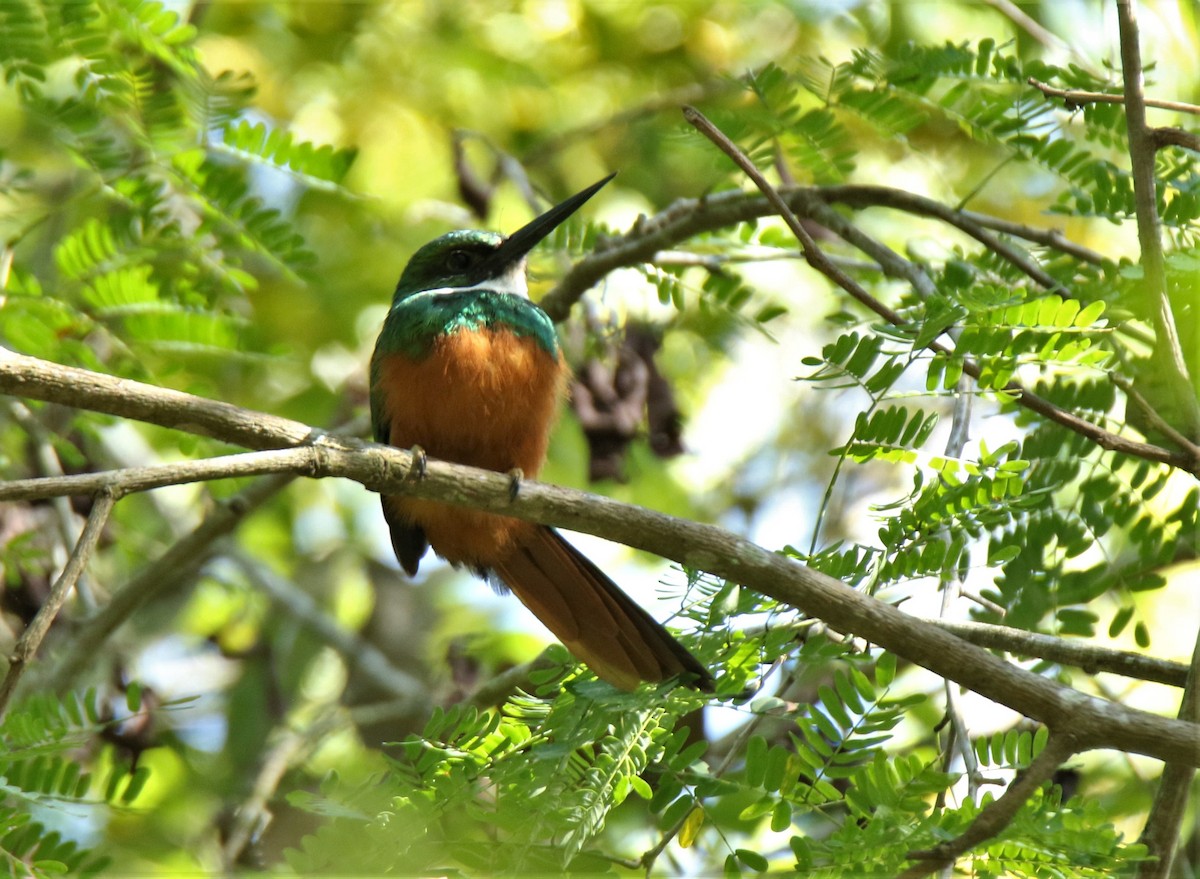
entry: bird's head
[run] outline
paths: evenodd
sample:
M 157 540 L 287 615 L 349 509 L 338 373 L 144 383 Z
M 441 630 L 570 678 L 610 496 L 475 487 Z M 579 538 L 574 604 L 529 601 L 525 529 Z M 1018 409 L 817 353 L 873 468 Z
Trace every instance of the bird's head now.
M 616 175 L 610 175 L 550 209 L 508 237 L 489 231 L 459 230 L 441 236 L 417 250 L 405 268 L 397 286 L 395 296 L 397 300 L 419 292 L 435 290 L 458 291 L 478 288 L 519 295 L 527 295 L 525 264 L 527 254 Z

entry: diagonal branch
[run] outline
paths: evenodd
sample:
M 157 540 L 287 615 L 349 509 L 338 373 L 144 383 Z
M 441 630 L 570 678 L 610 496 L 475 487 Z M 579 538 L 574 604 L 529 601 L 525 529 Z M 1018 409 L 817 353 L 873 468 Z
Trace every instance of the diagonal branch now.
M 605 275 L 619 268 L 653 262 L 658 254 L 695 235 L 776 213 L 775 209 L 765 197 L 756 198 L 737 190 L 700 199 L 679 201 L 651 219 L 639 221 L 627 235 L 600 241 L 593 253 L 577 262 L 539 303 L 555 321 L 563 321 L 576 301 Z M 1089 262 L 1103 262 L 1102 256 L 1070 244 L 1055 230 L 1035 230 L 976 213 L 935 207 L 937 202 L 883 187 L 794 187 L 779 192 L 792 212 L 808 217 L 809 211 L 823 206 L 826 198 L 857 206 L 888 206 L 949 221 L 980 240 L 987 240 L 983 230 L 992 229 L 1054 247 Z M 1019 405 L 1085 437 L 1104 449 L 1169 465 L 1200 476 L 1200 459 L 1187 451 L 1174 451 L 1114 433 L 1057 406 L 1013 381 L 1001 390 Z M 907 268 L 907 261 L 882 246 L 869 251 L 881 264 L 885 273 L 908 280 L 920 291 L 926 282 Z M 848 292 L 884 318 L 893 313 L 839 270 L 835 276 L 849 279 L 856 289 Z M 1035 281 L 1054 290 L 1059 284 L 1026 261 L 1021 263 L 1022 271 L 1036 270 Z M 967 359 L 963 370 L 976 379 L 980 375 L 977 364 Z M 933 342 L 930 349 L 938 351 L 941 343 Z
M 79 674 L 93 662 L 103 644 L 134 612 L 152 599 L 169 591 L 183 589 L 196 577 L 203 565 L 214 554 L 214 542 L 232 531 L 241 521 L 293 480 L 291 472 L 260 479 L 240 494 L 224 502 L 206 516 L 199 525 L 175 544 L 163 555 L 143 568 L 119 590 L 99 612 L 82 623 L 71 639 L 65 656 L 59 657 L 45 685 L 57 692 L 66 691 Z M 245 415 L 254 414 L 242 409 Z
M 343 626 L 321 608 L 309 594 L 240 550 L 234 550 L 233 559 L 255 589 L 265 594 L 271 602 L 289 616 L 299 621 L 344 658 L 348 667 L 359 671 L 393 698 L 407 698 L 414 706 L 426 697 L 427 692 L 421 681 L 402 669 L 396 667 L 378 647 Z
M 1003 795 L 989 803 L 984 807 L 964 833 L 929 850 L 909 852 L 909 859 L 918 861 L 901 874 L 899 879 L 917 879 L 951 866 L 957 858 L 976 846 L 1002 832 L 1014 818 L 1021 807 L 1053 774 L 1057 768 L 1079 750 L 1068 734 L 1052 734 L 1045 747 L 1024 771 L 1018 774 Z
M 895 326 L 904 327 L 908 322 L 899 314 L 878 300 L 826 256 L 803 226 L 786 201 L 767 181 L 740 149 L 695 108 L 684 107 L 684 117 L 729 156 L 763 192 L 801 244 L 807 262 L 857 301 Z M 1050 420 L 1087 438 L 1102 448 L 1171 465 L 1200 476 L 1200 459 L 1185 452 L 1175 452 L 1113 433 L 1057 406 L 1014 381 L 1010 381 L 1000 391 L 1011 396 L 1017 403 Z M 981 378 L 982 370 L 973 360 L 963 357 L 963 372 L 975 379 Z M 926 346 L 933 351 L 949 355 L 950 350 L 935 339 Z M 880 254 L 875 258 L 887 259 L 886 254 Z
M 854 634 L 1046 725 L 1053 732 L 1070 731 L 1078 750 L 1110 747 L 1189 765 L 1200 763 L 1195 744 L 1196 724 L 1161 717 L 1093 697 L 1016 667 L 944 630 L 849 587 L 838 580 L 714 526 L 679 519 L 600 496 L 526 481 L 514 500 L 508 475 L 430 460 L 423 479 L 412 479 L 412 455 L 406 451 L 329 434 L 302 424 L 229 406 L 214 411 L 211 401 L 172 392 L 173 407 L 165 411 L 149 404 L 161 398 L 161 389 L 126 380 L 122 385 L 126 399 L 84 397 L 76 405 L 111 414 L 143 410 L 172 425 L 196 425 L 191 413 L 221 413 L 207 421 L 204 433 L 229 440 L 221 429 L 225 419 L 233 432 L 266 446 L 294 447 L 303 443 L 307 460 L 289 459 L 289 473 L 260 480 L 232 502 L 218 508 L 193 532 L 114 595 L 112 602 L 82 627 L 51 681 L 56 688 L 64 687 L 92 658 L 108 636 L 144 601 L 195 576 L 217 537 L 230 532 L 249 510 L 267 500 L 296 474 L 347 477 L 374 491 L 425 498 L 558 526 L 607 538 L 736 582 L 825 621 L 833 630 Z M 14 354 L 0 363 L 0 379 L 9 363 L 20 362 L 24 393 L 35 398 L 42 392 L 61 394 L 67 375 L 101 384 L 104 377 Z M 257 421 L 262 429 L 246 429 Z
M 98 493 L 84 528 L 64 569 L 50 591 L 45 601 L 18 641 L 10 658 L 9 668 L 0 686 L 0 718 L 2 718 L 24 672 L 85 568 L 118 497 L 111 491 L 103 490 Z

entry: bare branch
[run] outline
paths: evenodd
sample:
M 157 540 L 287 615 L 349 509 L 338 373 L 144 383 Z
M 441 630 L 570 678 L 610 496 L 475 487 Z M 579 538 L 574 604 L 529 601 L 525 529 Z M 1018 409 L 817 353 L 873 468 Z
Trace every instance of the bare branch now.
M 1074 109 L 1085 104 L 1096 103 L 1125 104 L 1124 95 L 1071 89 L 1063 89 L 1052 86 L 1033 77 L 1029 77 L 1026 82 L 1049 97 L 1055 97 L 1063 99 L 1068 109 Z M 1144 106 L 1185 113 L 1200 115 L 1200 106 L 1188 103 L 1145 98 Z
M 15 480 L 0 483 L 0 501 L 26 500 L 89 495 L 108 489 L 115 489 L 121 494 L 130 494 L 167 486 L 280 473 L 305 474 L 317 465 L 312 446 L 302 446 L 294 448 L 243 453 L 192 461 L 74 475 Z
M 102 491 L 97 496 L 84 528 L 66 565 L 37 614 L 29 624 L 15 646 L 5 678 L 0 683 L 0 718 L 2 718 L 26 667 L 36 654 L 42 641 L 87 564 L 117 499 L 112 491 Z
M 155 597 L 171 590 L 181 590 L 190 585 L 204 563 L 214 552 L 214 541 L 232 531 L 242 520 L 291 482 L 293 477 L 289 472 L 259 480 L 240 494 L 216 507 L 195 529 L 176 543 L 160 558 L 146 566 L 113 595 L 112 600 L 95 615 L 84 622 L 70 640 L 66 654 L 59 659 L 50 673 L 47 686 L 57 692 L 66 691 L 80 672 L 93 662 L 106 639 L 139 608 Z M 247 410 L 239 410 L 246 417 L 254 415 Z
M 251 449 L 291 447 L 313 440 L 321 433 L 309 436 L 313 428 L 295 421 L 261 413 L 251 413 L 230 404 L 84 370 L 65 367 L 47 371 L 44 362 L 0 348 L 0 371 L 3 375 L 0 392 L 138 420 L 203 436 L 218 437 L 227 442 Z M 38 392 L 30 393 L 33 384 Z
M 926 620 L 963 639 L 979 646 L 1002 650 L 1020 656 L 1031 657 L 1080 668 L 1090 673 L 1103 672 L 1179 687 L 1184 687 L 1188 674 L 1188 666 L 1182 663 L 1155 658 L 1131 651 L 1116 650 L 1081 641 L 1042 634 L 1007 626 L 965 621 L 931 619 Z

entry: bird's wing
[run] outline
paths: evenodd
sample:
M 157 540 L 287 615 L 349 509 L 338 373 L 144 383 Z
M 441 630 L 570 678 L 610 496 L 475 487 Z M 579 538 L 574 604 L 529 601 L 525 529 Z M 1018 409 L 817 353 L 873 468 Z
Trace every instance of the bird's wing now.
M 392 498 L 382 494 L 381 502 L 385 520 L 389 528 L 392 544 L 397 558 L 408 575 L 413 577 L 418 571 L 420 561 L 429 546 L 423 529 L 409 520 L 393 507 Z M 393 445 L 391 438 L 391 421 L 383 401 L 383 396 L 377 385 L 376 366 L 373 360 L 372 367 L 371 412 L 374 438 L 376 442 Z

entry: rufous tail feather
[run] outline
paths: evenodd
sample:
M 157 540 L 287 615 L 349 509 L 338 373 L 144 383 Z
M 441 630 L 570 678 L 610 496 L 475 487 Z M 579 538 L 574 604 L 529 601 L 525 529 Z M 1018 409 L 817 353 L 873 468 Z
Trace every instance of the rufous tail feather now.
M 629 691 L 642 680 L 654 682 L 685 674 L 685 682 L 709 692 L 714 682 L 708 671 L 652 617 L 625 594 L 609 577 L 551 528 L 539 526 L 499 564 L 492 565 L 493 573 L 554 633 L 573 654 L 584 661 L 600 678 Z

